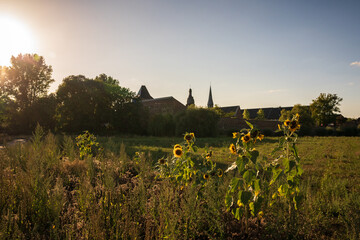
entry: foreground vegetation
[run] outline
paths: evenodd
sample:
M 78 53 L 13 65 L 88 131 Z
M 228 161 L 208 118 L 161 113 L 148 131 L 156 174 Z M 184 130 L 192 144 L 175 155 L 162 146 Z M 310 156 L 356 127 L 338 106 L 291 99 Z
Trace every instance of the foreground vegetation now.
M 96 146 L 95 140 L 82 146 L 76 146 L 74 137 L 46 135 L 38 128 L 31 141 L 26 144 L 11 146 L 0 151 L 0 238 L 41 239 L 79 239 L 83 238 L 100 239 L 248 239 L 358 239 L 360 235 L 360 187 L 358 183 L 360 179 L 360 137 L 305 137 L 298 139 L 298 149 L 304 171 L 300 188 L 304 198 L 297 211 L 295 218 L 289 218 L 289 209 L 285 201 L 279 201 L 265 209 L 262 218 L 257 215 L 249 218 L 247 230 L 242 219 L 237 220 L 227 209 L 225 198 L 231 180 L 238 173 L 232 172 L 224 173 L 220 178 L 210 177 L 203 186 L 199 198 L 199 189 L 190 185 L 176 185 L 168 178 L 159 178 L 158 160 L 172 155 L 174 145 L 182 140 L 178 138 L 100 138 L 97 152 L 86 152 L 87 145 Z M 198 152 L 200 156 L 212 151 L 212 161 L 224 170 L 237 158 L 228 149 L 233 139 L 229 138 L 197 139 Z M 266 138 L 255 147 L 260 153 L 259 159 L 267 157 L 278 144 L 278 138 Z

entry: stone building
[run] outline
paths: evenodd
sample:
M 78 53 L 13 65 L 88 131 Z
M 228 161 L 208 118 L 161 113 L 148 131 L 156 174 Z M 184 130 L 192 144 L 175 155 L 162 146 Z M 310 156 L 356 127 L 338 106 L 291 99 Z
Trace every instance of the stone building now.
M 172 96 L 159 98 L 155 98 L 151 97 L 151 96 L 145 85 L 142 85 L 137 95 L 138 99 L 141 101 L 142 105 L 148 109 L 150 115 L 165 114 L 171 114 L 173 115 L 177 113 L 186 109 L 186 106 L 184 105 L 173 97 Z

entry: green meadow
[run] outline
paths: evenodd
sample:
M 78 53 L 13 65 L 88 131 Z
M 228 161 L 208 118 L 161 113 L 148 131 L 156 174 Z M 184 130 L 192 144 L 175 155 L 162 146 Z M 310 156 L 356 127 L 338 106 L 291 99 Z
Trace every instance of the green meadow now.
M 304 172 L 301 176 L 300 191 L 303 197 L 293 217 L 289 216 L 288 208 L 285 201 L 280 201 L 263 209 L 263 216 L 249 216 L 248 226 L 244 226 L 244 221 L 236 219 L 228 210 L 225 204 L 225 197 L 230 181 L 237 173 L 229 172 L 215 180 L 211 176 L 200 189 L 191 185 L 178 186 L 168 179 L 159 178 L 158 160 L 162 158 L 171 159 L 174 145 L 182 142 L 183 138 L 100 136 L 96 140 L 102 150 L 95 154 L 86 156 L 81 159 L 75 137 L 46 134 L 38 130 L 27 143 L 9 146 L 0 150 L 0 239 L 360 239 L 360 137 L 299 137 L 297 144 L 298 152 Z M 225 171 L 236 158 L 229 150 L 229 145 L 235 141 L 231 136 L 214 138 L 196 138 L 195 145 L 199 148 L 195 154 L 200 156 L 212 150 L 212 160 L 217 166 Z M 270 137 L 257 142 L 256 147 L 260 154 L 259 159 L 271 159 L 271 152 L 278 144 L 280 138 Z

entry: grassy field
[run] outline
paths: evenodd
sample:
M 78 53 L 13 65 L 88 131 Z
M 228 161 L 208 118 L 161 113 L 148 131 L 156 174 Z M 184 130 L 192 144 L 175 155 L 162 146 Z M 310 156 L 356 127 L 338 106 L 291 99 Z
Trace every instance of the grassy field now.
M 202 190 L 202 197 L 198 198 L 197 189 L 190 186 L 180 188 L 167 180 L 157 178 L 156 164 L 159 158 L 171 156 L 174 145 L 182 141 L 182 138 L 122 137 L 98 137 L 97 140 L 104 149 L 101 154 L 81 160 L 73 137 L 46 135 L 38 133 L 26 144 L 13 146 L 0 150 L 0 239 L 196 239 L 360 239 L 360 137 L 304 137 L 299 139 L 298 148 L 304 171 L 301 188 L 304 198 L 296 214 L 296 218 L 290 221 L 285 203 L 281 202 L 265 209 L 263 219 L 250 218 L 249 232 L 245 234 L 243 224 L 227 212 L 224 203 L 224 196 L 232 176 L 226 173 L 220 182 L 210 180 Z M 210 150 L 214 151 L 213 159 L 219 167 L 226 169 L 236 158 L 230 154 L 228 147 L 234 141 L 230 136 L 221 138 L 196 139 L 196 144 L 199 148 L 198 155 Z M 266 138 L 256 146 L 260 153 L 260 158 L 265 157 L 271 158 L 270 152 L 278 143 L 278 138 Z

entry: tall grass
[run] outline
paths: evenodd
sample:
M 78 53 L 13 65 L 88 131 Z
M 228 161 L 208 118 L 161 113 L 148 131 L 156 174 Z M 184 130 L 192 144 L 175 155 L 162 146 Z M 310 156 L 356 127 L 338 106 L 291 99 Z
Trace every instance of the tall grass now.
M 210 179 L 202 191 L 203 197 L 197 197 L 197 189 L 190 185 L 183 188 L 177 187 L 169 181 L 156 178 L 157 173 L 154 167 L 157 158 L 168 154 L 176 140 L 161 138 L 160 145 L 152 144 L 140 146 L 133 140 L 122 141 L 116 138 L 100 139 L 105 150 L 102 154 L 81 160 L 72 137 L 56 137 L 51 134 L 46 135 L 38 129 L 29 143 L 7 147 L 0 152 L 0 239 L 187 239 L 290 239 L 360 239 L 360 187 L 358 183 L 360 179 L 360 138 L 300 138 L 299 151 L 304 163 L 303 185 L 300 187 L 305 197 L 300 206 L 295 222 L 289 226 L 286 205 L 280 202 L 267 209 L 263 219 L 258 223 L 256 219 L 250 219 L 250 228 L 249 235 L 244 235 L 244 226 L 225 210 L 224 198 L 231 176 L 224 176 L 220 183 Z M 225 167 L 230 161 L 226 143 L 217 143 L 215 138 L 202 146 L 214 149 L 214 159 Z M 276 144 L 276 139 L 269 139 L 258 147 L 265 151 Z

